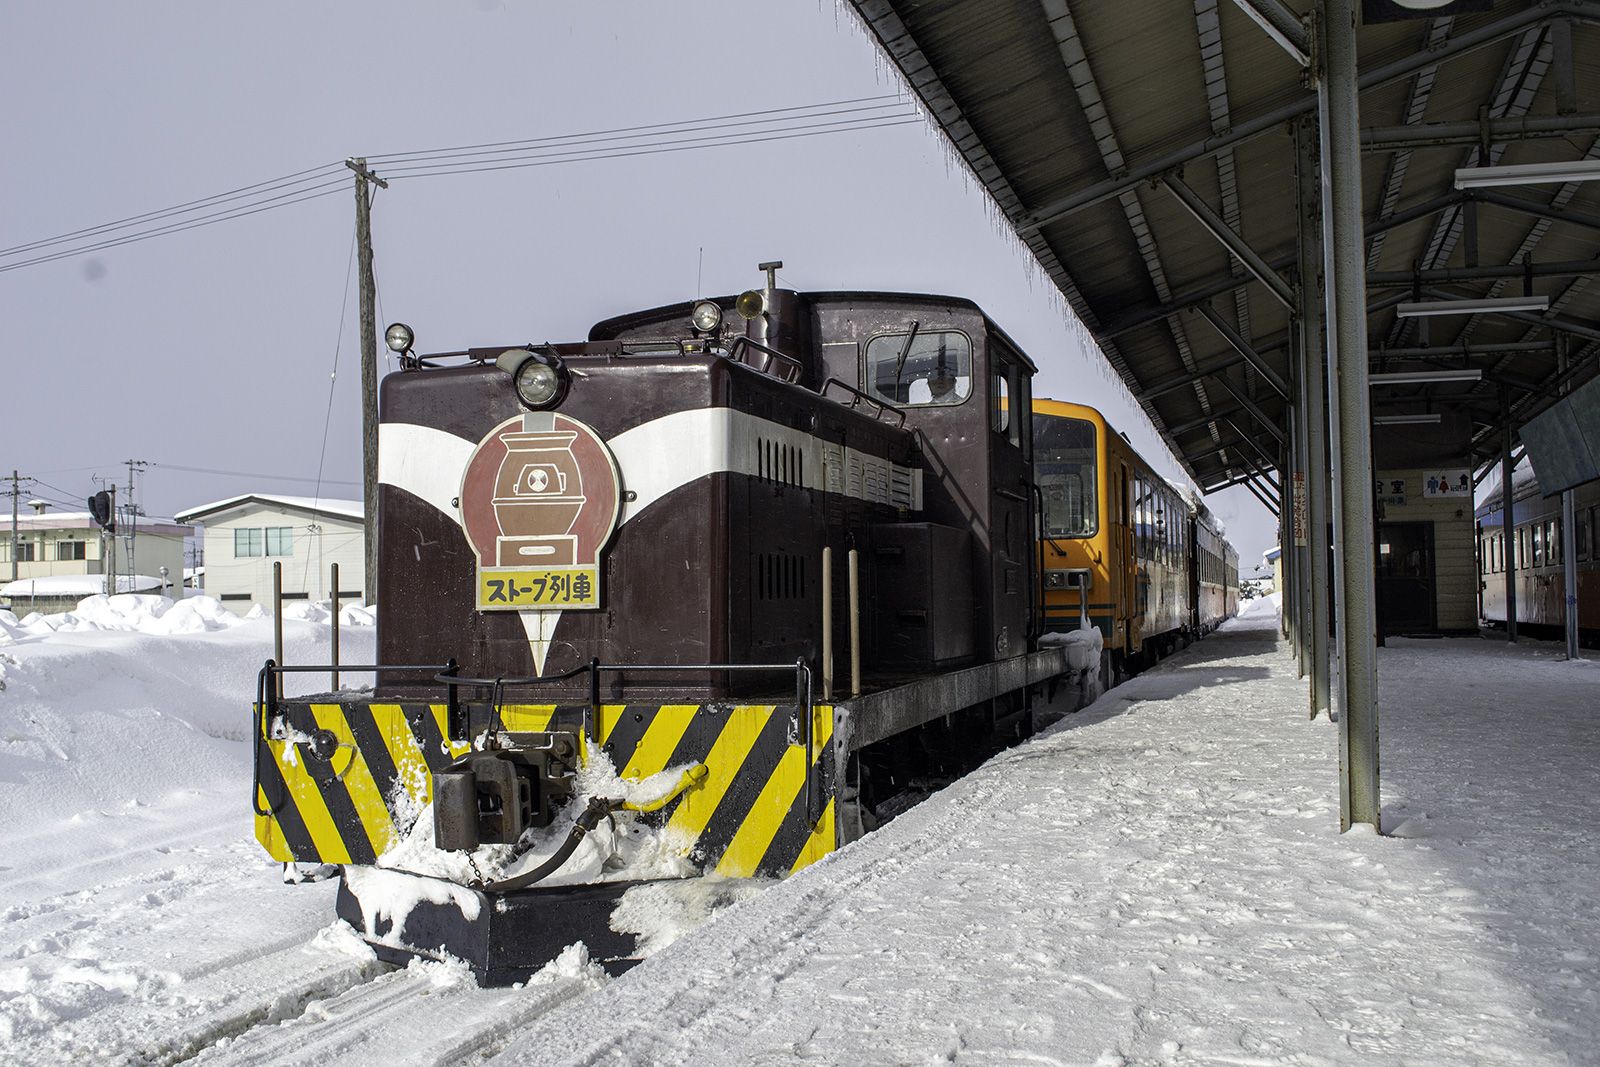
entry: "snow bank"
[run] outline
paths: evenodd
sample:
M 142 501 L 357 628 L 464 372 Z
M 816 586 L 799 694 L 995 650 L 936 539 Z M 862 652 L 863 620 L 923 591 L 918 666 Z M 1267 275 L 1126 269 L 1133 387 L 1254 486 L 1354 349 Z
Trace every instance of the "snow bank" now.
M 58 632 L 117 631 L 163 636 L 212 632 L 232 628 L 247 621 L 272 617 L 259 605 L 243 618 L 224 608 L 218 600 L 202 594 L 187 596 L 179 602 L 164 596 L 141 594 L 120 594 L 115 596 L 95 595 L 83 599 L 73 611 L 48 615 L 33 613 L 19 620 L 12 612 L 0 610 L 0 644 Z M 284 609 L 285 620 L 327 624 L 331 621 L 331 602 L 314 603 L 302 601 L 292 603 Z M 360 604 L 340 607 L 340 627 L 369 627 L 375 624 L 375 610 Z
M 130 803 L 155 804 L 176 794 L 226 787 L 243 820 L 248 813 L 251 707 L 259 669 L 274 652 L 271 620 L 241 620 L 208 596 L 176 602 L 165 597 L 130 595 L 87 597 L 73 612 L 18 618 L 0 610 L 0 822 L 54 820 L 120 810 Z M 285 659 L 291 663 L 324 663 L 330 659 L 330 627 L 321 621 L 285 620 Z M 372 662 L 375 634 L 366 609 L 353 609 L 340 636 L 343 662 Z M 306 673 L 285 679 L 289 693 L 310 693 L 327 687 L 327 677 Z M 370 678 L 346 672 L 345 685 L 370 684 Z

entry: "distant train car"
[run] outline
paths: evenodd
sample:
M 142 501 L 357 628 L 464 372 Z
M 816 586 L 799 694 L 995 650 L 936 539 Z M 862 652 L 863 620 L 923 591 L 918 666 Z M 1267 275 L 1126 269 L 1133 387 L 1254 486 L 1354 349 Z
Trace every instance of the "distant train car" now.
M 1041 546 L 1046 631 L 1062 632 L 1092 625 L 1103 636 L 1102 684 L 1107 685 L 1143 668 L 1238 612 L 1237 554 L 1224 540 L 1208 512 L 1193 507 L 1149 465 L 1094 407 L 1073 403 L 1041 398 L 1034 403 L 1034 472 L 1043 503 Z
M 1505 577 L 1508 561 L 1514 569 L 1518 627 L 1553 638 L 1565 627 L 1565 598 L 1561 496 L 1544 497 L 1536 480 L 1529 474 L 1513 483 L 1513 538 L 1508 545 L 1504 535 L 1502 493 L 1497 489 L 1476 511 L 1481 622 L 1502 629 L 1507 623 Z M 1600 645 L 1600 546 L 1595 543 L 1600 515 L 1600 483 L 1590 483 L 1575 490 L 1575 559 L 1578 575 L 1578 626 L 1584 644 Z

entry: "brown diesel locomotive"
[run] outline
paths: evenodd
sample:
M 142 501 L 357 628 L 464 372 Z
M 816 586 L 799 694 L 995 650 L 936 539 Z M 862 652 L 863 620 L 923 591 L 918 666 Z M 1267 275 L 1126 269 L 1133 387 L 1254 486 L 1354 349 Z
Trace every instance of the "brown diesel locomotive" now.
M 635 935 L 611 925 L 617 901 L 647 881 L 698 874 L 783 875 L 807 865 L 1032 729 L 1034 711 L 1059 688 L 1082 677 L 1061 647 L 1042 647 L 1041 496 L 1032 469 L 1031 361 L 973 302 L 949 297 L 862 292 L 801 293 L 775 288 L 769 271 L 766 289 L 628 314 L 595 325 L 586 342 L 493 347 L 417 357 L 404 326 L 388 332 L 402 368 L 382 381 L 379 456 L 378 660 L 375 690 L 284 698 L 279 663 L 263 669 L 256 700 L 256 833 L 275 859 L 341 868 L 339 911 L 386 957 L 448 954 L 466 960 L 486 983 L 519 980 L 577 939 L 615 969 L 636 957 Z

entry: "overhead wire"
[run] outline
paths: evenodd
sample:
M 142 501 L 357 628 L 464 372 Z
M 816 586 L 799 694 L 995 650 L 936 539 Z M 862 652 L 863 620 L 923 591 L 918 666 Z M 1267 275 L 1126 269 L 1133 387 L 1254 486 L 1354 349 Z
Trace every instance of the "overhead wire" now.
M 243 471 L 193 467 L 174 464 L 151 462 L 150 467 L 183 472 L 228 476 L 247 477 L 307 484 L 313 483 L 315 479 Z M 325 484 L 336 485 L 359 485 L 359 482 L 324 479 Z
M 570 134 L 364 157 L 385 164 L 385 176 L 399 179 L 494 171 L 733 146 L 908 124 L 921 121 L 898 94 L 881 95 Z M 340 160 L 193 200 L 0 250 L 0 273 L 15 270 L 242 218 L 338 193 L 346 183 Z
M 502 160 L 480 160 L 438 165 L 426 164 L 388 169 L 385 176 L 392 181 L 465 173 L 480 173 L 568 163 L 663 154 L 801 138 L 829 134 L 920 123 L 920 118 L 908 112 L 903 115 L 804 126 L 782 131 L 748 131 L 744 133 L 642 144 L 635 146 L 617 146 L 617 150 L 592 150 L 549 157 L 533 153 L 506 157 Z
M 169 207 L 148 212 L 7 248 L 0 249 L 0 259 L 32 250 L 120 229 L 161 218 L 191 212 L 200 208 L 313 180 L 310 176 L 337 170 L 343 164 L 335 162 L 256 183 Z
M 395 162 L 436 153 L 468 153 L 480 150 L 607 135 L 634 133 L 649 130 L 659 130 L 702 123 L 709 123 L 832 107 L 882 100 L 900 99 L 899 94 L 881 94 L 874 96 L 853 98 L 810 105 L 802 105 L 737 113 L 693 119 L 583 132 L 574 134 L 486 143 L 410 152 L 367 155 L 370 164 L 380 161 Z
M 1 273 L 145 240 L 151 238 L 228 221 L 335 194 L 346 188 L 344 180 L 339 178 L 307 190 L 296 191 L 306 195 L 287 193 L 248 205 L 242 205 L 195 219 L 142 231 L 87 246 L 79 246 L 17 262 L 0 265 Z
M 354 271 L 357 234 L 353 228 L 350 250 L 347 260 L 347 271 L 331 371 L 324 425 L 320 450 L 314 499 L 319 501 L 325 462 L 326 450 L 336 389 L 338 365 L 342 348 L 343 332 L 347 315 L 350 289 Z M 308 555 L 302 577 L 302 586 L 309 589 L 309 571 L 311 563 Z
M 422 164 L 527 151 L 540 148 L 561 150 L 587 144 L 604 144 L 621 141 L 642 141 L 679 133 L 701 133 L 755 126 L 772 126 L 797 120 L 881 111 L 891 107 L 903 107 L 903 102 L 895 97 L 884 102 L 855 107 L 841 107 L 828 110 L 809 110 L 803 115 L 791 115 L 783 119 L 757 118 L 736 122 L 714 122 L 710 120 L 687 120 L 680 123 L 658 124 L 649 136 L 625 131 L 604 131 L 567 137 L 548 137 L 455 149 L 439 149 L 392 157 L 384 162 L 387 174 L 406 164 Z M 817 105 L 824 109 L 830 105 Z

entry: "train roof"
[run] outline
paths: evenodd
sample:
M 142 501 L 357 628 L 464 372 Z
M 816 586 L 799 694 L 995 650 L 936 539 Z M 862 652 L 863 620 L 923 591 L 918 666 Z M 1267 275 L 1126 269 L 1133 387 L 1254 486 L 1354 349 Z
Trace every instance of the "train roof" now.
M 833 290 L 800 292 L 790 290 L 795 297 L 806 303 L 867 303 L 907 306 L 954 306 L 971 310 L 983 318 L 987 330 L 996 335 L 1023 360 L 1030 370 L 1037 371 L 1037 365 L 1006 331 L 977 304 L 969 298 L 929 293 L 912 293 L 876 290 Z M 613 340 L 627 331 L 659 322 L 686 318 L 698 299 L 624 313 L 597 322 L 590 328 L 589 341 L 594 342 Z M 713 300 L 726 309 L 733 306 L 735 295 L 724 295 L 699 298 Z

